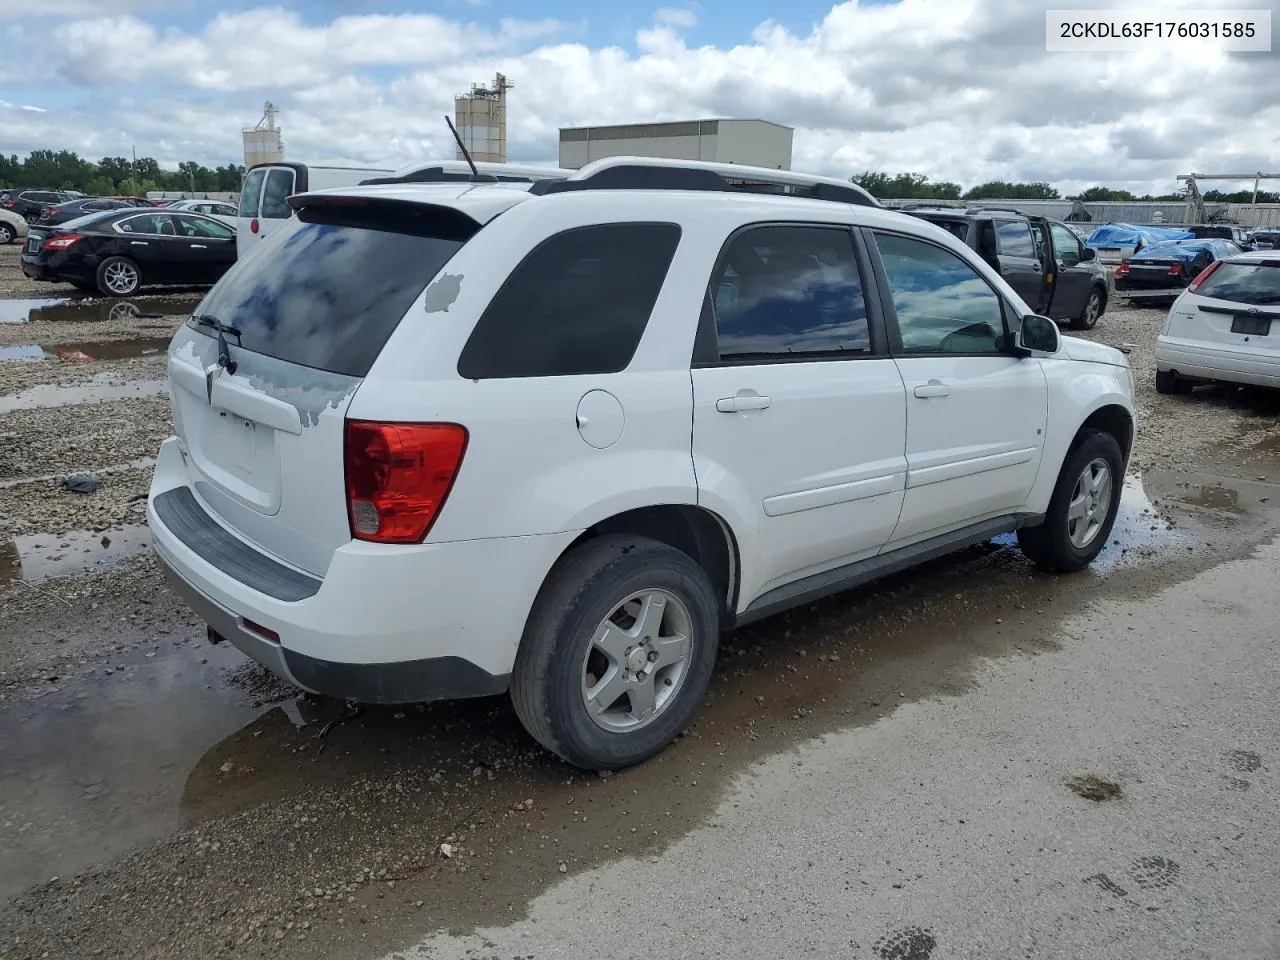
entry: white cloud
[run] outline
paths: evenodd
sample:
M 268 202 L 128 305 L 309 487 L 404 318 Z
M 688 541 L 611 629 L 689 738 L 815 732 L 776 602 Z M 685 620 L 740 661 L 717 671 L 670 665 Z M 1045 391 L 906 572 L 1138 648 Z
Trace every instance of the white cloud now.
M 0 148 L 68 147 L 95 157 L 136 143 L 140 152 L 171 160 L 194 158 L 211 165 L 240 159 L 240 126 L 255 121 L 264 98 L 278 104 L 287 153 L 293 159 L 395 164 L 454 152 L 442 115 L 451 112 L 453 96 L 501 70 L 517 83 L 509 98 L 511 159 L 555 160 L 558 126 L 725 116 L 759 117 L 796 126 L 794 167 L 846 176 L 864 169 L 919 172 L 968 185 L 988 179 L 1051 180 L 1066 190 L 1097 182 L 1167 193 L 1177 173 L 1222 166 L 1273 167 L 1280 121 L 1280 71 L 1275 54 L 1121 55 L 1045 54 L 1043 6 L 1020 0 L 905 0 L 889 5 L 836 4 L 813 28 L 795 32 L 773 22 L 742 25 L 743 40 L 735 45 L 690 45 L 682 33 L 697 21 L 687 8 L 661 7 L 630 48 L 574 43 L 575 28 L 553 20 L 504 20 L 486 28 L 459 18 L 424 14 L 343 16 L 316 27 L 278 6 L 215 16 L 197 31 L 162 30 L 135 15 L 63 22 L 39 45 L 21 44 L 17 60 L 3 64 L 5 87 L 51 112 L 39 116 L 0 106 Z M 55 99 L 46 100 L 50 70 L 64 79 Z M 39 67 L 40 86 L 22 87 L 26 67 Z

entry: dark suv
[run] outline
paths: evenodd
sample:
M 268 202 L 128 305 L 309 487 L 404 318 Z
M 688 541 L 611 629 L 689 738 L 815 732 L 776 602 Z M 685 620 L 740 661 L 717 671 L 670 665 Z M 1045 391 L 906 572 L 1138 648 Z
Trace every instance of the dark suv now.
M 45 207 L 53 206 L 72 199 L 74 195 L 55 191 L 24 189 L 11 189 L 0 193 L 0 205 L 25 218 L 29 223 L 37 219 Z
M 1012 210 L 974 209 L 964 211 L 938 208 L 905 208 L 905 212 L 943 227 L 976 251 L 995 269 L 1036 313 L 1069 323 L 1072 329 L 1092 329 L 1106 309 L 1108 294 L 1106 274 L 1093 249 L 1086 247 L 1074 230 L 1061 221 L 1024 215 Z

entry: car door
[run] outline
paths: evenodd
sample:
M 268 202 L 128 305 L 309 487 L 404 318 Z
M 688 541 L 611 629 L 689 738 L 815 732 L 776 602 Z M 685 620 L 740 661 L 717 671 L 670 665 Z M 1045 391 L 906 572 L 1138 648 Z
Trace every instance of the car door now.
M 1052 221 L 1045 221 L 1052 245 L 1050 253 L 1055 273 L 1047 315 L 1057 319 L 1070 319 L 1079 317 L 1092 290 L 1095 277 L 1095 272 L 1085 265 L 1083 249 L 1077 236 L 1063 224 Z
M 260 167 L 250 171 L 246 178 L 241 192 L 237 214 L 237 247 L 240 254 L 244 255 L 251 251 L 261 235 L 259 218 L 262 190 L 266 178 L 267 168 Z
M 1041 260 L 1027 219 L 994 217 L 993 222 L 1000 273 L 1033 311 L 1042 308 L 1047 285 Z
M 739 592 L 742 606 L 776 586 L 878 553 L 897 520 L 905 485 L 905 397 L 901 377 L 886 349 L 878 307 L 864 298 L 865 255 L 857 253 L 852 230 L 837 225 L 777 224 L 746 227 L 727 239 L 711 279 L 692 369 L 694 400 L 693 450 L 701 503 L 708 498 L 734 505 L 744 551 Z
M 188 242 L 189 271 L 179 283 L 211 284 L 216 282 L 235 260 L 235 232 L 219 222 L 207 217 L 185 213 L 171 214 L 178 227 L 178 231 Z
M 879 258 L 889 302 L 886 306 L 889 341 L 905 386 L 907 410 L 906 457 L 908 474 L 903 506 L 890 546 L 903 546 L 1002 515 L 1019 512 L 1034 482 L 1040 463 L 1047 412 L 1047 384 L 1040 362 L 1013 354 L 1008 305 L 974 265 L 953 251 L 927 240 L 888 231 L 874 231 L 871 245 Z
M 122 252 L 139 264 L 145 284 L 158 283 L 164 284 L 192 282 L 182 279 L 190 270 L 188 264 L 191 258 L 186 238 L 180 236 L 170 213 L 140 213 L 117 222 L 116 230 L 127 237 L 127 247 Z

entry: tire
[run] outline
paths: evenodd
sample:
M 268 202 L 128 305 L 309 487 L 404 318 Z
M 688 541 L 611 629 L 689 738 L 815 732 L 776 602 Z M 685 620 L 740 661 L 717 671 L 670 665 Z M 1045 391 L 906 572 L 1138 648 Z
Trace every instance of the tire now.
M 13 242 L 17 239 L 17 231 L 12 225 L 5 221 L 0 221 L 0 246 L 9 244 Z
M 1157 371 L 1155 377 L 1155 384 L 1157 393 L 1165 395 L 1182 395 L 1189 394 L 1193 388 L 1192 383 L 1180 377 L 1172 371 Z
M 638 764 L 662 751 L 688 723 L 704 694 L 714 667 L 720 628 L 720 605 L 706 573 L 685 553 L 643 536 L 611 535 L 587 542 L 560 559 L 541 589 L 523 634 L 510 688 L 514 707 L 524 727 L 540 744 L 570 764 L 589 770 L 615 770 Z M 641 596 L 663 601 L 663 607 L 649 606 L 658 618 L 653 634 L 629 632 L 645 626 L 641 619 L 630 619 L 642 606 Z M 665 635 L 687 635 L 684 660 L 661 664 L 663 647 L 674 657 L 679 647 L 653 643 Z M 654 711 L 645 719 L 637 718 L 638 704 L 631 699 L 631 691 L 653 691 Z M 592 641 L 616 617 L 604 643 Z M 636 681 L 631 671 L 638 669 L 650 682 Z M 587 706 L 594 693 L 596 708 Z M 652 661 L 662 665 L 645 670 Z
M 1094 286 L 1082 307 L 1079 315 L 1071 320 L 1070 327 L 1075 330 L 1090 330 L 1094 328 L 1105 310 L 1105 294 L 1102 288 L 1098 286 Z
M 122 297 L 134 295 L 141 286 L 141 273 L 137 263 L 125 257 L 114 256 L 106 259 L 99 265 L 96 276 L 97 286 L 102 294 L 109 297 Z
M 1017 534 L 1021 551 L 1038 567 L 1046 572 L 1069 573 L 1082 570 L 1090 564 L 1106 544 L 1115 521 L 1123 480 L 1124 458 L 1119 444 L 1111 434 L 1091 429 L 1082 432 L 1066 457 L 1043 522 L 1038 526 L 1021 528 Z M 1081 490 L 1081 484 L 1087 484 L 1085 473 L 1088 469 L 1095 481 L 1102 475 L 1103 466 L 1108 477 L 1105 489 Z M 1074 512 L 1073 503 L 1082 496 L 1085 507 L 1093 506 L 1094 511 L 1076 519 L 1075 540 L 1070 514 Z M 1097 523 L 1096 509 L 1102 505 L 1105 500 L 1106 515 Z M 1086 523 L 1085 530 L 1079 530 L 1078 523 Z

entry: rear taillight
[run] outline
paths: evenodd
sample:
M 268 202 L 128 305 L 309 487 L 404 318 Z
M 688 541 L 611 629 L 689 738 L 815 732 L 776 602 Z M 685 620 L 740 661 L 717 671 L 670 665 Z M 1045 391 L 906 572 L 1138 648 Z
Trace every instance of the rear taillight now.
M 1181 266 L 1176 264 L 1169 266 L 1167 273 L 1171 276 L 1175 276 L 1180 275 L 1181 271 Z
M 1221 266 L 1224 261 L 1219 260 L 1212 263 L 1197 276 L 1188 286 L 1188 291 L 1193 293 Z
M 417 543 L 423 540 L 443 506 L 460 467 L 469 436 L 463 426 L 447 423 L 383 423 L 351 420 L 345 424 L 344 465 L 350 529 L 354 539 L 384 543 Z
M 1114 277 L 1122 277 L 1127 276 L 1130 271 L 1129 265 L 1125 263 L 1121 263 L 1116 266 L 1114 272 Z
M 15 207 L 15 201 L 11 199 L 7 199 L 2 201 L 2 205 L 7 208 Z
M 256 234 L 259 232 L 259 222 L 257 218 L 253 218 L 250 222 L 250 227 L 251 233 Z
M 43 242 L 42 249 L 47 250 L 66 250 L 83 238 L 79 235 L 72 234 L 49 238 Z

